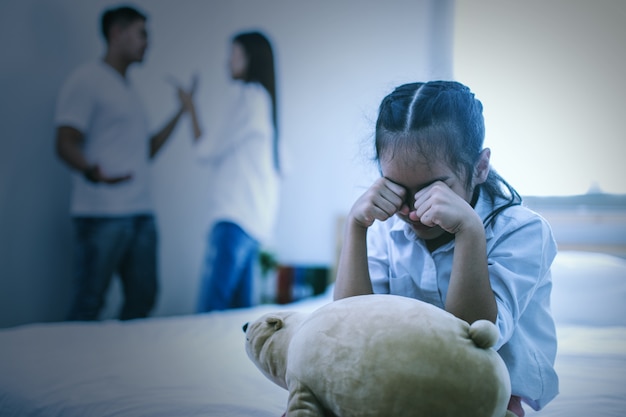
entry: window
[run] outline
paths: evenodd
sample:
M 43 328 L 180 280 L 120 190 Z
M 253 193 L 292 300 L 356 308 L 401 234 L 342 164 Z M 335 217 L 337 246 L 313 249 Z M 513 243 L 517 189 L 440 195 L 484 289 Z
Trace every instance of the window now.
M 457 0 L 455 12 L 454 48 L 454 78 L 470 87 L 484 104 L 487 134 L 485 145 L 492 149 L 492 166 L 523 195 L 577 195 L 589 192 L 626 193 L 626 165 L 623 161 L 626 154 L 626 135 L 623 127 L 626 116 L 626 78 L 623 71 L 626 58 L 626 2 L 618 1 L 591 2 L 566 0 L 509 2 Z

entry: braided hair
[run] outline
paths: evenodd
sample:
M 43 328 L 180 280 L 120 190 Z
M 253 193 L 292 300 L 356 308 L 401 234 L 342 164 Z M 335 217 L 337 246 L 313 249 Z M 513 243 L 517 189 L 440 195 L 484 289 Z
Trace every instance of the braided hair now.
M 380 168 L 380 159 L 388 160 L 397 157 L 414 157 L 418 155 L 428 163 L 437 159 L 445 161 L 461 178 L 465 177 L 465 187 L 470 190 L 473 174 L 483 148 L 485 133 L 482 103 L 477 99 L 467 86 L 453 81 L 432 81 L 424 83 L 420 82 L 401 85 L 382 100 L 376 124 L 375 147 L 375 156 Z M 475 188 L 471 204 L 474 205 L 481 190 L 494 204 L 497 198 L 505 199 L 505 203 L 495 208 L 484 220 L 485 226 L 493 222 L 496 216 L 508 207 L 521 204 L 522 200 L 518 192 L 495 171 L 490 169 L 486 181 Z

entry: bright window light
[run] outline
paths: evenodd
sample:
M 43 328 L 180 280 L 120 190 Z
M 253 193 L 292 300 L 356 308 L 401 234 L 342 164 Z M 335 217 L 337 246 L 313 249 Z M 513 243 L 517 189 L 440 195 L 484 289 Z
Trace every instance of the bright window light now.
M 626 194 L 626 129 L 626 78 L 623 71 L 626 58 L 626 2 L 616 1 L 591 2 L 566 0 L 509 2 L 490 0 L 473 1 L 459 0 L 455 3 L 454 64 L 454 78 L 468 85 L 484 104 L 487 134 L 485 145 L 492 149 L 492 166 L 523 195 L 576 195 L 591 192 Z

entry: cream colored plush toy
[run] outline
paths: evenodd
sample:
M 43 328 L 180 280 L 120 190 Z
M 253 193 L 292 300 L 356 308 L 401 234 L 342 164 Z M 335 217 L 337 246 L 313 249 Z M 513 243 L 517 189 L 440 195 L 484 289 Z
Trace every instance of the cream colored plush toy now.
M 488 321 L 478 321 L 471 325 L 436 307 L 411 298 L 389 295 L 367 295 L 351 297 L 330 303 L 309 314 L 294 312 L 269 313 L 244 326 L 247 355 L 270 380 L 289 391 L 287 417 L 331 416 L 346 417 L 406 417 L 413 416 L 514 417 L 513 413 L 506 410 L 511 391 L 509 375 L 502 359 L 492 348 L 498 337 L 497 327 Z

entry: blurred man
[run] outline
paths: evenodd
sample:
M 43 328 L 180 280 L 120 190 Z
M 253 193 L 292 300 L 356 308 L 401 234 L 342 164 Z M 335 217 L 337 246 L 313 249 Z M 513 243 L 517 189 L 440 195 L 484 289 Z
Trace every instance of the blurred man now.
M 185 111 L 181 101 L 192 94 L 178 88 L 181 107 L 161 130 L 152 136 L 148 133 L 145 113 L 139 98 L 127 76 L 130 64 L 142 62 L 148 45 L 145 15 L 130 6 L 106 10 L 101 17 L 101 29 L 107 45 L 104 59 L 83 65 L 71 74 L 61 89 L 55 114 L 56 136 L 56 149 L 60 158 L 73 170 L 71 212 L 75 229 L 74 255 L 76 291 L 68 320 L 97 320 L 104 303 L 107 289 L 114 275 L 119 274 L 125 299 L 118 318 L 125 320 L 149 316 L 156 300 L 158 287 L 157 268 L 157 233 L 150 193 L 149 163 L 168 139 Z

